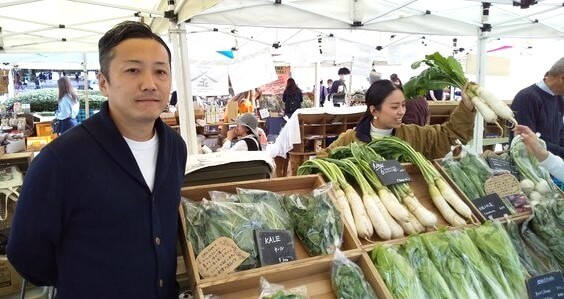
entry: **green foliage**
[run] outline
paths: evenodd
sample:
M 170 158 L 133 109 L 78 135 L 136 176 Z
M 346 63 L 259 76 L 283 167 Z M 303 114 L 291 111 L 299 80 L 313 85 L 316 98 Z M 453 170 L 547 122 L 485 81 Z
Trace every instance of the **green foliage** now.
M 7 109 L 11 109 L 14 102 L 19 102 L 23 104 L 30 104 L 31 112 L 56 111 L 58 104 L 58 89 L 54 88 L 45 88 L 47 89 L 42 89 L 21 93 L 16 96 L 9 99 L 5 102 Z M 100 109 L 101 103 L 105 101 L 106 97 L 102 95 L 100 91 L 88 91 L 89 105 L 89 109 Z M 84 108 L 85 95 L 83 90 L 78 90 L 77 92 L 80 99 L 80 108 Z

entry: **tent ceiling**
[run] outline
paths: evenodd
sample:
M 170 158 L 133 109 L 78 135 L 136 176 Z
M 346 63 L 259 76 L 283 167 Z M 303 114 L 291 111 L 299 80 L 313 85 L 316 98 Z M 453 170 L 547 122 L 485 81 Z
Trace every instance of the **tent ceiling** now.
M 459 38 L 459 46 L 467 49 L 472 46 L 462 43 L 464 37 L 475 40 L 481 25 L 481 2 L 458 0 L 445 1 L 427 0 L 280 0 L 281 4 L 275 4 L 276 0 L 176 0 L 176 11 L 179 21 L 188 21 L 187 27 L 190 52 L 225 50 L 235 47 L 243 52 L 262 47 L 269 47 L 278 41 L 284 46 L 316 40 L 318 36 L 336 35 L 340 39 L 372 46 L 391 46 L 406 43 L 412 44 L 423 35 L 427 35 L 428 44 L 452 46 L 451 38 Z M 67 58 L 51 53 L 96 53 L 98 40 L 102 34 L 118 22 L 125 20 L 143 20 L 159 32 L 165 33 L 169 26 L 169 20 L 162 17 L 169 1 L 163 0 L 0 0 L 0 57 L 0 62 L 61 60 L 81 63 L 83 55 L 72 55 Z M 561 0 L 542 0 L 527 9 L 521 9 L 510 4 L 513 0 L 492 0 L 489 22 L 492 26 L 491 36 L 564 39 L 564 11 Z M 394 31 L 395 40 L 390 37 Z M 218 39 L 218 31 L 223 37 Z
M 478 1 L 461 1 L 412 0 L 404 1 L 382 0 L 361 0 L 339 1 L 315 0 L 284 0 L 280 1 L 266 0 L 225 0 L 188 20 L 193 24 L 234 24 L 242 26 L 256 26 L 285 28 L 344 29 L 355 29 L 423 34 L 477 36 L 482 22 L 482 4 Z M 512 6 L 512 1 L 497 0 L 491 5 L 489 22 L 492 26 L 491 34 L 495 36 L 518 37 L 542 37 L 547 38 L 564 37 L 564 10 L 561 0 L 539 0 L 537 4 L 525 9 Z

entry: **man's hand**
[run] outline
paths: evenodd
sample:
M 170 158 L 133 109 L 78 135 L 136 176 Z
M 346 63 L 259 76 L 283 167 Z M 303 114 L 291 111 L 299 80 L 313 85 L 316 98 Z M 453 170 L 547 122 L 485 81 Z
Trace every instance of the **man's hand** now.
M 235 128 L 230 129 L 227 133 L 226 140 L 229 140 L 230 141 L 236 138 Z
M 467 91 L 469 83 L 468 83 L 462 88 L 461 95 L 462 99 L 461 101 L 469 110 L 473 110 L 474 109 L 474 105 L 473 105 L 471 100 L 468 94 L 467 95 Z
M 541 162 L 548 158 L 548 151 L 542 147 L 539 141 L 537 136 L 529 127 L 522 125 L 517 125 L 513 130 L 516 135 L 520 135 L 526 147 L 528 152 L 537 158 L 538 161 Z

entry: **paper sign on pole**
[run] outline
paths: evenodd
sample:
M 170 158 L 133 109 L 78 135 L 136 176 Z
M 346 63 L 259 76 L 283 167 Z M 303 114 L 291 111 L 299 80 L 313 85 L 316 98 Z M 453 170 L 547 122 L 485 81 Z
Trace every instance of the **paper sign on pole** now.
M 221 65 L 211 62 L 190 62 L 190 69 L 192 88 L 192 94 L 199 96 L 209 96 L 228 95 L 228 79 L 227 72 L 228 68 L 227 65 Z
M 278 79 L 269 49 L 265 49 L 254 54 L 238 58 L 229 66 L 228 71 L 234 93 L 236 94 L 250 90 L 262 85 L 269 83 Z

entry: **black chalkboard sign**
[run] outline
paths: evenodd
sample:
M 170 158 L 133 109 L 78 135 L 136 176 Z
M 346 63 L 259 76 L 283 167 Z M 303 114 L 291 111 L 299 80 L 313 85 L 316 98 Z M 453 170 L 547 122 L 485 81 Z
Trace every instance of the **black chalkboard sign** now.
M 494 193 L 478 198 L 472 201 L 473 203 L 478 209 L 486 219 L 494 219 L 504 217 L 504 215 L 510 215 L 512 214 L 508 209 L 500 197 L 497 193 Z
M 562 298 L 564 298 L 564 279 L 563 275 L 561 271 L 556 271 L 541 275 L 530 278 L 527 282 L 527 286 L 529 295 L 529 298 L 534 299 Z
M 294 245 L 292 232 L 288 230 L 255 230 L 255 237 L 258 248 L 260 261 L 262 266 L 281 263 L 295 260 L 296 258 Z
M 491 157 L 487 157 L 487 161 L 491 169 L 505 170 L 509 171 L 511 174 L 518 178 L 520 177 L 519 173 L 514 165 L 509 161 L 499 157 L 493 156 L 489 156 Z
M 397 160 L 388 160 L 384 161 L 375 161 L 371 163 L 371 167 L 381 181 L 385 186 L 401 183 L 409 182 L 413 180 L 409 176 L 405 170 Z

